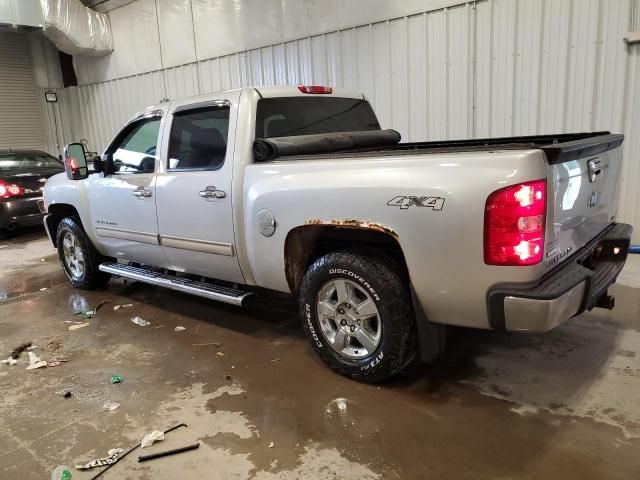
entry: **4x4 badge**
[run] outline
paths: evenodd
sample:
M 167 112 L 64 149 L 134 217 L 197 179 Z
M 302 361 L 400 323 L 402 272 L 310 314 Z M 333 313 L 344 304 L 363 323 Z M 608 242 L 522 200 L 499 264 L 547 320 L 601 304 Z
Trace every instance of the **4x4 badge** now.
M 412 206 L 427 208 L 430 208 L 436 211 L 440 211 L 443 209 L 445 198 L 441 197 L 423 196 L 422 197 L 416 196 L 396 196 L 386 204 L 388 205 L 398 207 L 401 209 L 407 209 Z

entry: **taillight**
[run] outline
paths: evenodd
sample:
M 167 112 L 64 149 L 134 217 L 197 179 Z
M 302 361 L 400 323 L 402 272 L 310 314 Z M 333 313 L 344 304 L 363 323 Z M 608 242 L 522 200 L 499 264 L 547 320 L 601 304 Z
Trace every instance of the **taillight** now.
M 484 242 L 484 259 L 486 264 L 495 265 L 516 266 L 531 265 L 539 263 L 543 257 L 546 201 L 546 184 L 544 180 L 539 180 L 507 187 L 496 191 L 489 195 L 485 209 Z
M 332 94 L 332 87 L 323 86 L 315 85 L 305 86 L 301 85 L 297 87 L 301 93 L 316 94 Z
M 8 198 L 20 196 L 24 194 L 24 189 L 19 185 L 14 183 L 8 184 L 2 180 L 0 180 L 0 198 Z

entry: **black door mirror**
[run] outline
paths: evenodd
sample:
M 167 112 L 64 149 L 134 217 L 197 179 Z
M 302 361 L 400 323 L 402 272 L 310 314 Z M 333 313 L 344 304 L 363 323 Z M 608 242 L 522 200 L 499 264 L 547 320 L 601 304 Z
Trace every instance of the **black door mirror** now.
M 67 176 L 70 180 L 80 180 L 88 177 L 88 169 L 85 149 L 83 144 L 79 143 L 71 143 L 65 147 L 63 156 L 65 169 Z

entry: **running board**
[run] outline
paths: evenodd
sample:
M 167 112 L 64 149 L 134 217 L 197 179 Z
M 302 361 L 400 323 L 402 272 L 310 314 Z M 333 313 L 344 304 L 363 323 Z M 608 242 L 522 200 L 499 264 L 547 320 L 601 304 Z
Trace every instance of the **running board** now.
M 99 265 L 99 271 L 149 284 L 163 287 L 189 294 L 238 306 L 242 306 L 246 298 L 252 295 L 253 293 L 212 284 L 164 274 L 153 270 L 116 263 L 103 263 Z

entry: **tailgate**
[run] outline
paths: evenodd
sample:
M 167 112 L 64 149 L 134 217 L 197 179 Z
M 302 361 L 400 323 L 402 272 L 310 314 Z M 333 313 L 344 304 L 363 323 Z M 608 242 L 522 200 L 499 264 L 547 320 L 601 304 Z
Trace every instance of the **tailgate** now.
M 606 134 L 569 142 L 541 147 L 547 158 L 547 183 L 553 188 L 549 192 L 547 231 L 545 254 L 545 271 L 549 270 L 579 250 L 614 221 L 617 209 L 621 164 L 621 151 L 622 135 Z

